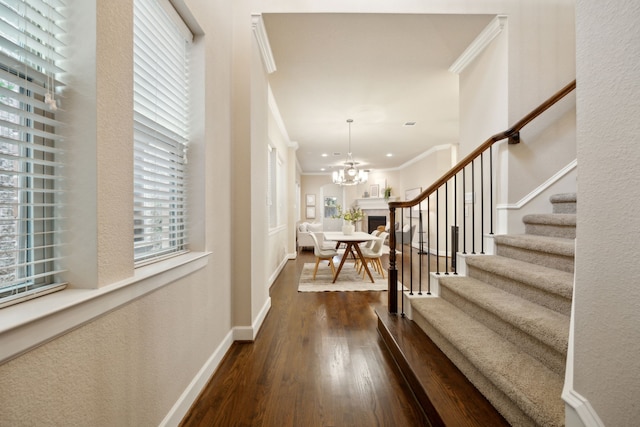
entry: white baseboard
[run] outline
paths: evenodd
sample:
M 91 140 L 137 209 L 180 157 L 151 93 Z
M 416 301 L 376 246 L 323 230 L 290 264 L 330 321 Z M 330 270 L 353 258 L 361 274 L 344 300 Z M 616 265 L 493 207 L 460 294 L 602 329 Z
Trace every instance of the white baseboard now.
M 572 389 L 569 390 L 565 389 L 562 394 L 562 397 L 565 402 L 566 423 L 566 427 L 606 427 L 590 404 L 588 400 Z
M 238 326 L 233 328 L 233 337 L 234 341 L 254 341 L 270 309 L 271 305 L 271 300 L 272 299 L 268 298 L 260 311 L 254 320 L 252 326 Z
M 233 343 L 233 332 L 230 331 L 199 371 L 159 425 L 162 427 L 178 426 L 210 379 L 217 369 L 222 360 Z
M 228 333 L 220 344 L 202 367 L 159 425 L 162 427 L 178 426 L 214 373 L 234 341 L 254 341 L 271 307 L 271 298 L 267 298 L 263 306 L 250 327 L 236 326 Z M 273 283 L 286 264 L 291 253 L 280 264 L 270 279 L 269 286 Z
M 268 280 L 268 288 L 270 288 L 273 284 L 290 259 L 295 259 L 297 254 L 293 253 L 295 254 L 288 254 L 282 259 L 280 263 L 275 270 L 271 275 Z M 290 257 L 293 255 L 293 258 Z
M 268 298 L 260 312 L 254 321 L 251 327 L 235 327 L 228 333 L 220 344 L 199 371 L 185 390 L 159 425 L 162 427 L 167 426 L 178 426 L 207 383 L 216 370 L 234 341 L 254 341 L 256 336 L 270 309 L 272 300 Z

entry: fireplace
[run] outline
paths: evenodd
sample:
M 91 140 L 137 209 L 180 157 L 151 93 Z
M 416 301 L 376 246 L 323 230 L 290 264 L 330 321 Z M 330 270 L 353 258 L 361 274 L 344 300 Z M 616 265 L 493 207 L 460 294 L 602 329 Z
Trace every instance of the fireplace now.
M 370 233 L 378 228 L 378 226 L 385 226 L 387 221 L 385 216 L 368 216 L 368 231 L 369 235 Z

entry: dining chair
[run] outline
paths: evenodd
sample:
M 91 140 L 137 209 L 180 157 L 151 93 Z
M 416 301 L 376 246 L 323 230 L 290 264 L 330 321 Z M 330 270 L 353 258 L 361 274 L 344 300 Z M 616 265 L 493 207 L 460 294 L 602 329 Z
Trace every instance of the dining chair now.
M 383 245 L 389 233 L 383 232 L 378 235 L 378 239 L 374 241 L 372 248 L 363 248 L 362 253 L 364 260 L 364 262 L 368 262 L 371 267 L 385 278 L 384 271 L 381 260 L 383 249 Z M 358 264 L 358 273 L 362 273 L 364 278 L 364 271 L 362 264 Z
M 314 254 L 316 257 L 316 261 L 313 276 L 313 280 L 315 280 L 319 264 L 321 260 L 327 260 L 331 269 L 333 275 L 335 275 L 335 266 L 333 262 L 333 257 L 338 256 L 338 252 L 334 249 L 323 248 L 320 244 L 318 238 L 315 233 L 309 233 L 314 243 Z

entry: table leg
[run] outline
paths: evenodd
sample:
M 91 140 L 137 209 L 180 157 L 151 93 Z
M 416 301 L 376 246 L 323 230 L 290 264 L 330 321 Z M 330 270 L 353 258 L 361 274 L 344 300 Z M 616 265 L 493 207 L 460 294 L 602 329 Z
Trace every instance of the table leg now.
M 373 283 L 375 282 L 370 271 L 368 267 L 365 259 L 360 249 L 359 245 L 355 244 L 355 249 L 362 263 L 367 274 L 371 280 L 372 284 Z
M 340 263 L 338 268 L 335 273 L 332 284 L 333 283 L 335 283 L 340 272 L 345 262 L 348 257 L 349 252 L 351 249 L 352 243 L 350 242 L 345 243 L 347 244 L 344 255 L 343 255 Z

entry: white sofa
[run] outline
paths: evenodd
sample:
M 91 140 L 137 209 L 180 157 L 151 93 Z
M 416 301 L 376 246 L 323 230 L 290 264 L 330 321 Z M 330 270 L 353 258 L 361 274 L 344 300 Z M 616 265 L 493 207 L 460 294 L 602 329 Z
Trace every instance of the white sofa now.
M 302 222 L 298 224 L 297 231 L 297 245 L 298 249 L 309 249 L 313 250 L 314 243 L 310 235 L 311 232 L 318 233 L 322 233 L 323 229 L 322 223 L 314 223 Z

